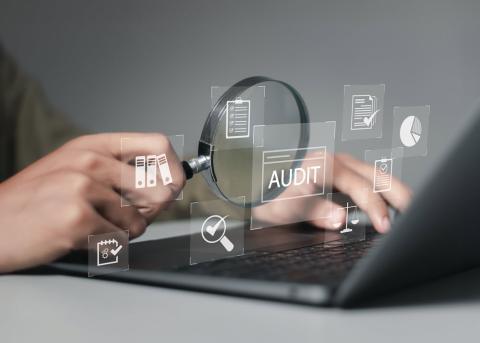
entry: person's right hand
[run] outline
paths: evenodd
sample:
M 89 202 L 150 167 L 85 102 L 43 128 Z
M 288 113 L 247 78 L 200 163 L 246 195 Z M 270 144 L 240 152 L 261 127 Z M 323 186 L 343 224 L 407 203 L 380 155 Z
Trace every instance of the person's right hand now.
M 73 140 L 23 170 L 0 185 L 0 273 L 22 269 L 50 262 L 75 249 L 86 248 L 88 235 L 128 229 L 132 238 L 143 233 L 148 223 L 178 195 L 185 183 L 185 175 L 179 160 L 166 137 L 159 134 L 115 133 L 83 136 Z M 165 187 L 159 179 L 154 191 L 137 190 L 134 186 L 134 166 L 125 163 L 138 155 L 145 155 L 152 152 L 166 154 L 173 182 Z M 130 137 L 132 142 L 126 150 L 120 151 L 120 141 L 124 137 Z M 120 190 L 135 206 L 121 207 Z M 122 173 L 133 182 L 129 183 L 122 182 Z
M 375 167 L 346 154 L 327 155 L 327 168 L 333 168 L 331 173 L 327 171 L 326 175 L 331 175 L 332 179 L 326 179 L 327 184 L 337 191 L 349 196 L 357 206 L 367 214 L 374 228 L 381 233 L 385 233 L 389 230 L 391 223 L 388 210 L 390 206 L 402 212 L 406 210 L 411 200 L 412 193 L 409 187 L 396 178 L 392 177 L 391 191 L 379 193 L 373 192 L 374 177 Z M 253 209 L 253 215 L 254 219 L 265 226 L 278 225 L 304 221 L 308 221 L 316 227 L 332 230 L 339 230 L 345 222 L 346 217 L 344 207 L 322 197 L 312 197 L 307 195 L 318 193 L 318 187 L 324 184 L 316 184 L 312 181 L 298 186 L 289 186 L 281 197 L 293 199 L 289 201 L 273 201 Z M 313 152 L 303 163 L 304 170 L 316 163 L 312 162 Z

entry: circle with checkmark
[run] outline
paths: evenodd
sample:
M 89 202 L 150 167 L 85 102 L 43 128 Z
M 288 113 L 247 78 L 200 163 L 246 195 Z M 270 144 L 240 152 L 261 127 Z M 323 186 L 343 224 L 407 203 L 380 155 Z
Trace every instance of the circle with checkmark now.
M 202 225 L 201 232 L 202 237 L 205 242 L 212 244 L 220 242 L 227 251 L 232 251 L 234 247 L 233 243 L 225 236 L 227 226 L 225 220 L 228 216 L 221 217 L 220 215 L 212 215 L 205 219 Z

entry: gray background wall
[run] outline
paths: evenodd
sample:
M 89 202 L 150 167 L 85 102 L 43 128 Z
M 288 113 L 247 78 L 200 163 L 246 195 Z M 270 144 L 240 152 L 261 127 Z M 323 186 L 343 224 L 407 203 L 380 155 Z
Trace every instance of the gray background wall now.
M 429 157 L 409 159 L 404 165 L 404 178 L 415 188 L 450 144 L 454 135 L 464 123 L 480 92 L 480 2 L 475 0 L 329 1 L 144 1 L 109 0 L 105 1 L 0 0 L 0 36 L 3 43 L 26 70 L 42 82 L 53 103 L 68 113 L 78 124 L 95 131 L 158 131 L 170 134 L 185 134 L 186 153 L 193 153 L 202 125 L 210 106 L 210 85 L 227 86 L 244 77 L 258 74 L 270 76 L 290 82 L 302 92 L 314 120 L 341 120 L 343 84 L 386 83 L 384 141 L 362 141 L 363 147 L 386 146 L 391 142 L 391 110 L 394 105 L 431 105 Z M 339 144 L 339 148 L 348 151 L 356 144 Z

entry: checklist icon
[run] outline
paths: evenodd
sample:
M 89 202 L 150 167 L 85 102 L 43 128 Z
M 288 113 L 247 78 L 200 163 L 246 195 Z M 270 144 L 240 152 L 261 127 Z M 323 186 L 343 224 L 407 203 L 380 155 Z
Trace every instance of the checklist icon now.
M 374 176 L 374 187 L 373 192 L 385 192 L 391 190 L 392 180 L 392 176 L 393 158 L 386 158 L 384 159 L 379 159 L 375 161 Z
M 248 138 L 250 134 L 250 118 L 251 104 L 250 100 L 243 100 L 239 98 L 232 101 L 227 101 L 226 112 L 226 139 L 237 138 Z

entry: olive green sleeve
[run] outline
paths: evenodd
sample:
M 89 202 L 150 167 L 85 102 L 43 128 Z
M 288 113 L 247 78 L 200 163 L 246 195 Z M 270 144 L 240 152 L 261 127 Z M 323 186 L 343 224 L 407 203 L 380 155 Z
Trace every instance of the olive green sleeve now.
M 49 103 L 40 85 L 24 73 L 20 69 L 11 57 L 0 46 L 0 117 L 1 133 L 0 180 L 3 180 L 61 145 L 65 142 L 79 135 L 81 131 L 69 122 L 66 117 Z
M 37 82 L 21 71 L 19 67 L 0 45 L 0 182 L 6 179 L 26 166 L 60 146 L 67 141 L 83 133 L 83 132 L 70 123 L 64 115 L 50 104 L 38 82 Z M 193 179 L 188 181 L 180 199 L 172 202 L 167 210 L 163 211 L 157 220 L 167 220 L 190 217 L 189 209 L 192 202 L 217 199 L 200 175 L 196 175 Z

